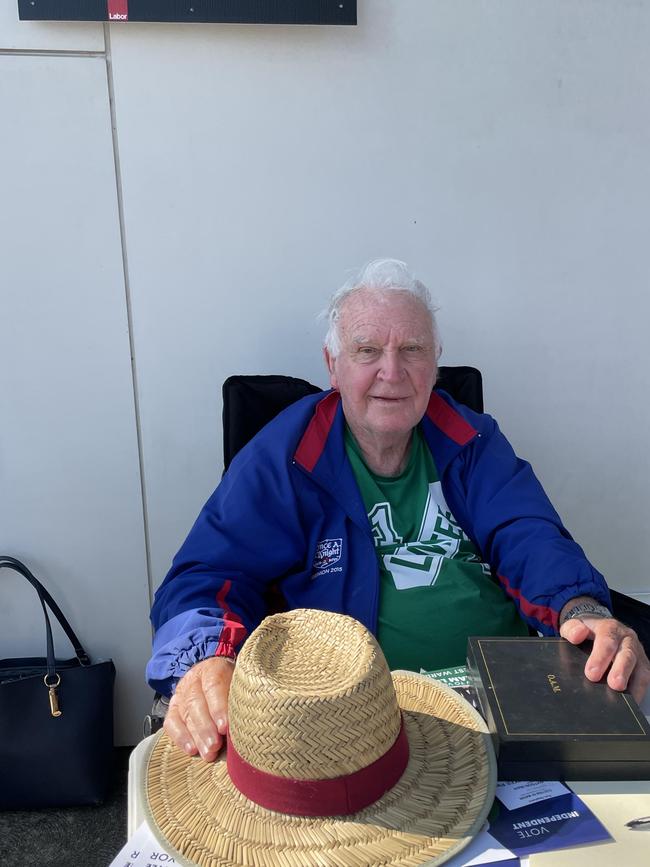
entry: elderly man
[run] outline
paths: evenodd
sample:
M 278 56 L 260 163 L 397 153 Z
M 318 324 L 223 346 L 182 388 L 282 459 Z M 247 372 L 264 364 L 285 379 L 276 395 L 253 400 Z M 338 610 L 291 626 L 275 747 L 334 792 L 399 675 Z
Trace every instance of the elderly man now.
M 227 726 L 227 695 L 237 649 L 266 613 L 266 594 L 272 584 L 279 585 L 288 607 L 318 607 L 354 616 L 376 634 L 391 668 L 430 669 L 464 663 L 467 635 L 524 635 L 531 629 L 550 636 L 559 633 L 575 644 L 589 638 L 595 641 L 584 672 L 593 681 L 607 674 L 607 683 L 617 691 L 629 687 L 640 700 L 650 682 L 650 665 L 634 632 L 611 617 L 608 587 L 567 532 L 527 463 L 517 457 L 491 417 L 474 413 L 434 389 L 440 348 L 429 292 L 400 261 L 377 260 L 335 294 L 330 304 L 325 356 L 333 391 L 299 400 L 270 423 L 240 452 L 200 515 L 157 594 L 151 616 L 155 627 L 154 654 L 147 671 L 151 685 L 172 697 L 164 728 L 182 749 L 212 761 L 219 752 Z

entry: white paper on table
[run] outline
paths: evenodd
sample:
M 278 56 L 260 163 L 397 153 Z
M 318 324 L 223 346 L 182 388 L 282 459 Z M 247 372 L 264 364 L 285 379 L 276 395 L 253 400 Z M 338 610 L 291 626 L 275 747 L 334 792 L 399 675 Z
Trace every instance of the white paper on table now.
M 497 782 L 496 796 L 505 806 L 508 810 L 512 810 L 551 798 L 559 797 L 567 794 L 571 791 L 558 781 L 519 781 L 515 782 Z
M 143 822 L 111 863 L 108 867 L 148 867 L 164 867 L 175 864 L 175 859 L 163 850 L 153 836 L 147 824 Z
M 505 847 L 489 834 L 486 823 L 484 827 L 474 839 L 457 855 L 445 862 L 446 867 L 470 867 L 475 864 L 498 863 L 512 859 L 516 857 L 513 852 Z

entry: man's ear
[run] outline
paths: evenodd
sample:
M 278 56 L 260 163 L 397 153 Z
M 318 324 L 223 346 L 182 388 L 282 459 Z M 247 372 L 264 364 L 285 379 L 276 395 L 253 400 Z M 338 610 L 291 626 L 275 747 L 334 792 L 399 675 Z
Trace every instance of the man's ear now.
M 334 358 L 326 347 L 324 347 L 323 350 L 324 359 L 329 373 L 330 379 L 330 383 L 331 387 L 335 389 L 338 388 L 337 379 L 335 371 L 335 356 Z

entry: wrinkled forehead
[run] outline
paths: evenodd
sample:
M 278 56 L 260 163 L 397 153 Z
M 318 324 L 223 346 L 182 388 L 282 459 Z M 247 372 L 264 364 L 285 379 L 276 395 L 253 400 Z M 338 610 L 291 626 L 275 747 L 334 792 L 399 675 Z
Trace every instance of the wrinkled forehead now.
M 396 289 L 387 291 L 363 289 L 355 290 L 341 305 L 338 323 L 339 335 L 346 341 L 360 342 L 380 335 L 388 329 L 396 330 L 404 340 L 416 340 L 423 343 L 430 342 L 434 339 L 431 314 L 423 302 L 409 291 Z

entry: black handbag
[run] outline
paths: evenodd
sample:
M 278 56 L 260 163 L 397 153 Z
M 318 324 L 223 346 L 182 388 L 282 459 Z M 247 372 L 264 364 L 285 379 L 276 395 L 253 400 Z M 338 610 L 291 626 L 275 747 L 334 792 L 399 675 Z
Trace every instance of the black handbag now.
M 12 569 L 24 576 L 36 590 L 45 616 L 47 657 L 17 658 L 0 660 L 0 809 L 26 809 L 99 803 L 104 799 L 110 781 L 113 756 L 113 690 L 116 669 L 111 659 L 92 663 L 67 620 L 49 593 L 24 564 L 14 558 L 0 555 L 0 566 Z M 55 658 L 48 607 L 57 619 L 74 648 L 75 657 L 64 661 Z

